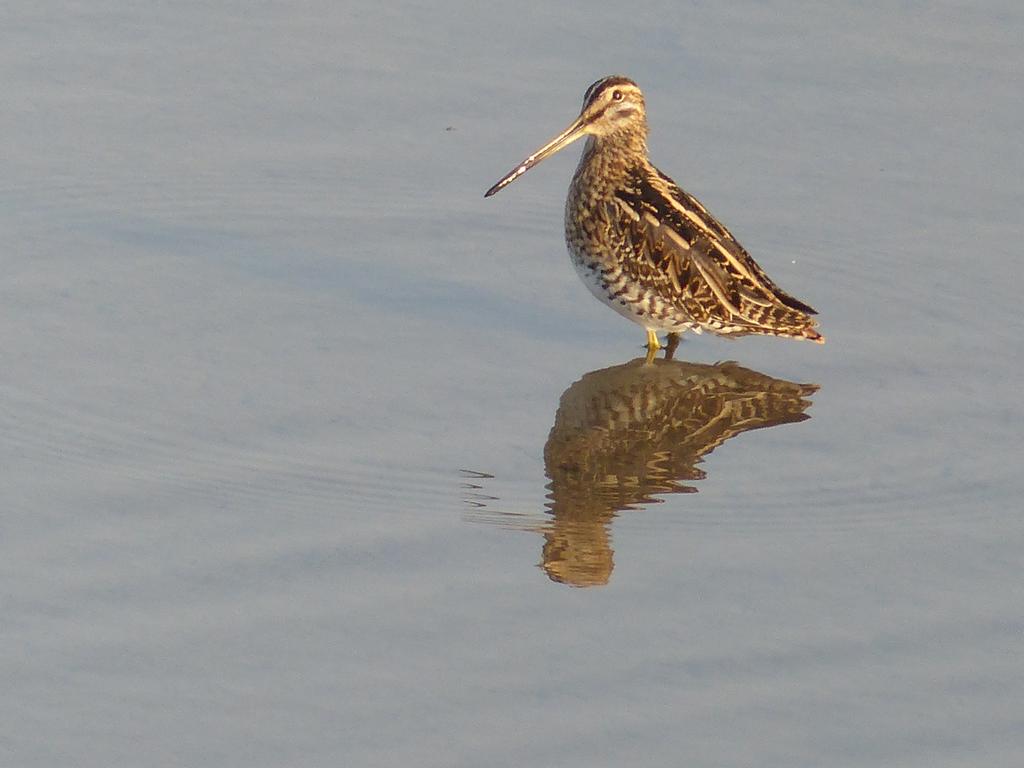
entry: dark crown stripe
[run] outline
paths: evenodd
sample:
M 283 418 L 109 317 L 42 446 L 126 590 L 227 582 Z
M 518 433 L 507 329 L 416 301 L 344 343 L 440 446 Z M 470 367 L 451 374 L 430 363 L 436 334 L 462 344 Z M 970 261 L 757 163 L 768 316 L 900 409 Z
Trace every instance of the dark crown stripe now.
M 609 88 L 625 85 L 637 86 L 633 81 L 627 77 L 615 75 L 606 77 L 593 83 L 587 90 L 584 97 L 584 104 L 589 104 L 602 93 Z

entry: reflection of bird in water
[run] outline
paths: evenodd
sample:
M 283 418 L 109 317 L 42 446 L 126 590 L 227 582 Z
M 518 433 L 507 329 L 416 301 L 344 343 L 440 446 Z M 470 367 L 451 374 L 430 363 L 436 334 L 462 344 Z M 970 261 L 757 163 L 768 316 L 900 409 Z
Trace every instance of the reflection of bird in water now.
M 651 364 L 638 360 L 586 374 L 563 393 L 544 451 L 545 469 L 550 481 L 547 507 L 552 520 L 544 527 L 543 567 L 551 579 L 580 587 L 607 583 L 614 565 L 608 527 L 616 512 L 660 501 L 655 494 L 697 492 L 689 483 L 706 475 L 697 466 L 702 457 L 733 436 L 749 430 L 806 420 L 809 397 L 819 387 L 776 379 L 730 362 L 708 365 L 661 359 Z

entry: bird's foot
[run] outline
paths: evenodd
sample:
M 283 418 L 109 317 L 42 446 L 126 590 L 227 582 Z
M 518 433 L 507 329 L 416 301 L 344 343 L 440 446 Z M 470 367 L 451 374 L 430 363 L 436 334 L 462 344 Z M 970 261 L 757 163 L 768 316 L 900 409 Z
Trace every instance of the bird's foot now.
M 670 332 L 667 337 L 665 348 L 665 360 L 672 360 L 675 352 L 682 338 L 682 332 Z

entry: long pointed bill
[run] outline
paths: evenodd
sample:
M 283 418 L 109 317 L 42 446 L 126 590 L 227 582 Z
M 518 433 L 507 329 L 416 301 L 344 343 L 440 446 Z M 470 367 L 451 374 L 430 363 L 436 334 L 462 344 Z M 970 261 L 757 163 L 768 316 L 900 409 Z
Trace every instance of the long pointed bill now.
M 490 197 L 503 188 L 514 181 L 530 169 L 542 161 L 585 135 L 583 119 L 581 115 L 568 128 L 548 143 L 529 156 L 519 165 L 500 180 L 485 193 L 485 197 Z

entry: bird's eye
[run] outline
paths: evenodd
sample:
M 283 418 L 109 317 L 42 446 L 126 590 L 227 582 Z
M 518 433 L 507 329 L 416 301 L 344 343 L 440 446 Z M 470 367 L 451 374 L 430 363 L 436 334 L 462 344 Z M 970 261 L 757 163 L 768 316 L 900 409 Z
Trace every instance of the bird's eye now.
M 615 90 L 612 95 L 613 101 L 622 101 L 623 97 L 623 93 L 619 90 Z

